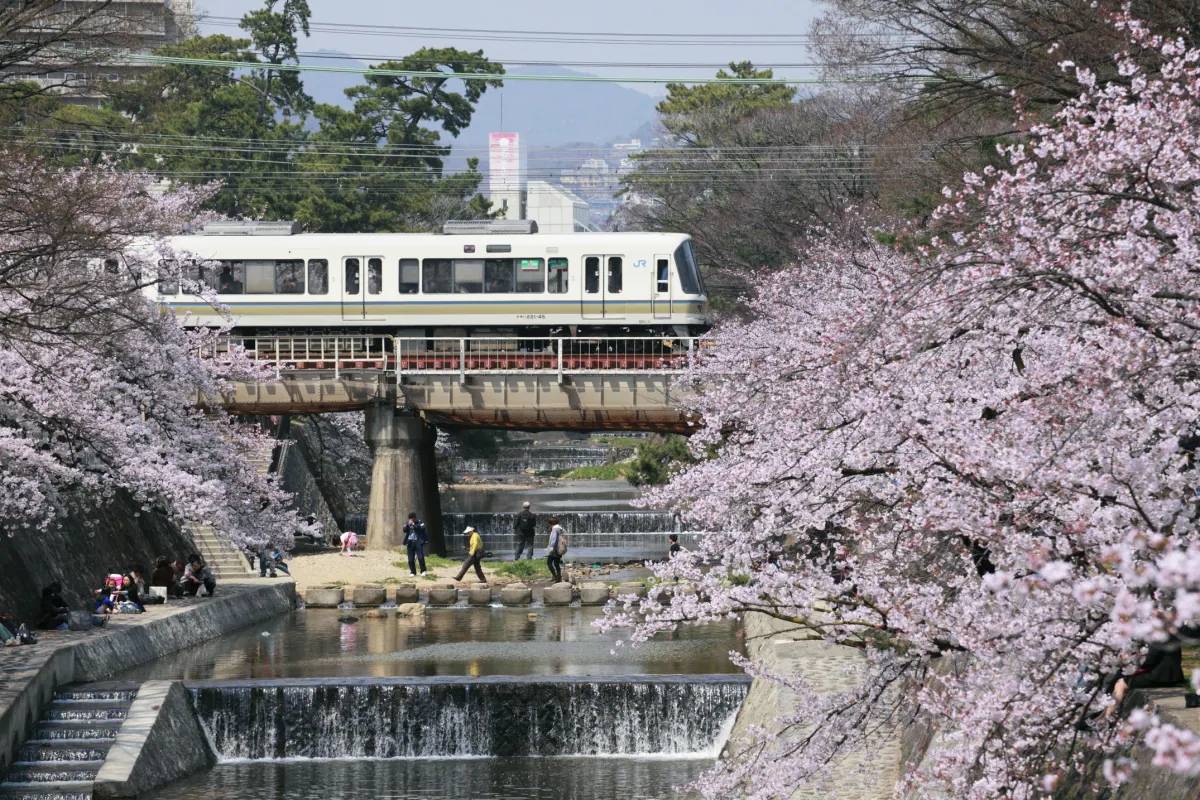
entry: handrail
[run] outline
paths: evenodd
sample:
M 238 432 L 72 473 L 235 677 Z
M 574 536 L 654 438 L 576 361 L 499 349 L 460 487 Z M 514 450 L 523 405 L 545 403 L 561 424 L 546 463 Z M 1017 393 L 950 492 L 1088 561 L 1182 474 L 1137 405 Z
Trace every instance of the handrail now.
M 227 336 L 200 355 L 218 360 L 222 355 L 243 354 L 254 362 L 272 366 L 278 379 L 285 373 L 305 371 L 332 371 L 337 379 L 346 371 L 392 374 L 398 384 L 406 377 L 422 375 L 456 375 L 464 383 L 469 375 L 554 374 L 560 383 L 569 375 L 596 374 L 678 374 L 690 368 L 710 340 L 693 337 L 400 337 L 383 334 L 339 334 L 331 336 Z

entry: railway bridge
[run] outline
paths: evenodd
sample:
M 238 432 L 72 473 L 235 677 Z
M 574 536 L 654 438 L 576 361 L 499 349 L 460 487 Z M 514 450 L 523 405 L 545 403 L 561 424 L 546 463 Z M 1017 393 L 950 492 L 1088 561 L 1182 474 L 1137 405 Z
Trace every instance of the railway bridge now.
M 681 376 L 701 353 L 701 340 L 690 338 L 410 338 L 373 334 L 330 336 L 232 336 L 223 339 L 203 354 L 219 363 L 248 359 L 257 365 L 261 378 L 233 382 L 220 398 L 201 398 L 201 405 L 220 405 L 237 415 L 281 415 L 362 410 L 366 412 L 366 439 L 373 456 L 367 535 L 368 547 L 388 548 L 401 546 L 401 529 L 408 512 L 415 511 L 426 520 L 434 552 L 445 553 L 434 446 L 436 427 L 536 430 L 691 432 L 697 423 L 683 409 Z

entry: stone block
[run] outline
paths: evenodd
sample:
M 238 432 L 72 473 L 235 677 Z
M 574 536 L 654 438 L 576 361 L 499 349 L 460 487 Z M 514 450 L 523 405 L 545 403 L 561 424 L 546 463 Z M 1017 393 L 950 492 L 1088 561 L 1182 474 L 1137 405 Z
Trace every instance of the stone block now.
M 485 606 L 491 604 L 492 592 L 491 587 L 486 584 L 473 584 L 467 591 L 467 600 L 470 605 L 481 606 Z
M 378 608 L 374 608 L 367 611 L 364 616 L 369 619 L 385 619 L 389 616 L 387 610 Z
M 532 591 L 529 587 L 522 583 L 515 583 L 505 586 L 501 591 L 501 602 L 507 606 L 514 606 L 529 605 L 532 601 Z
M 378 606 L 386 602 L 386 589 L 381 585 L 358 585 L 351 588 L 350 598 L 356 607 L 371 606 Z
M 424 615 L 426 608 L 425 604 L 415 602 L 401 604 L 397 606 L 396 611 L 397 615 L 401 617 L 418 617 Z
M 644 598 L 647 593 L 647 588 L 644 583 L 637 581 L 628 581 L 620 583 L 617 587 L 614 594 L 617 596 L 635 595 L 640 598 Z
M 606 583 L 598 582 L 585 582 L 580 585 L 580 596 L 582 605 L 601 605 L 607 603 L 609 599 L 609 588 Z
M 419 602 L 419 587 L 414 583 L 401 583 L 394 586 L 391 599 L 398 605 L 408 603 L 415 603 Z
M 428 603 L 431 605 L 446 606 L 453 605 L 458 602 L 458 591 L 455 587 L 439 586 L 434 586 L 429 589 L 428 596 Z
M 322 587 L 309 587 L 305 593 L 305 602 L 307 606 L 315 608 L 335 608 L 343 602 L 344 598 L 343 588 L 337 587 L 320 586 Z
M 543 591 L 543 603 L 548 606 L 553 605 L 569 605 L 573 599 L 573 587 L 570 583 L 560 582 L 547 587 Z

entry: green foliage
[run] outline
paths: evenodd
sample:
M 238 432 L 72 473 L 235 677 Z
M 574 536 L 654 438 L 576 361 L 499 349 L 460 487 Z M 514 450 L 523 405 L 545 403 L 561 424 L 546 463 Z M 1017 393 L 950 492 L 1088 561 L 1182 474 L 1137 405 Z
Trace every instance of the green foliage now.
M 464 429 L 451 434 L 459 449 L 460 456 L 469 459 L 492 459 L 498 455 L 501 444 L 509 441 L 507 432 L 482 429 Z
M 640 444 L 637 453 L 632 463 L 628 479 L 633 485 L 657 485 L 666 483 L 677 468 L 684 464 L 694 463 L 696 459 L 690 453 L 685 437 L 673 434 L 662 437 L 655 437 Z
M 610 464 L 583 466 L 561 473 L 561 477 L 572 479 L 589 480 L 611 480 L 628 479 L 632 469 L 632 464 L 629 460 Z
M 716 82 L 698 85 L 667 83 L 667 97 L 658 104 L 657 109 L 662 116 L 663 125 L 671 134 L 692 145 L 704 146 L 710 143 L 712 130 L 727 128 L 766 109 L 781 109 L 791 106 L 795 95 L 795 88 L 781 84 L 752 84 Z M 730 63 L 728 72 L 723 69 L 716 73 L 716 79 L 770 79 L 774 77 L 771 69 L 756 69 L 750 61 Z
M 183 182 L 221 181 L 221 189 L 209 203 L 211 209 L 235 218 L 297 219 L 312 231 L 353 232 L 435 230 L 448 218 L 486 218 L 492 213 L 489 202 L 478 193 L 482 177 L 473 159 L 465 172 L 443 175 L 443 162 L 450 148 L 441 135 L 456 136 L 469 126 L 477 103 L 487 90 L 502 85 L 503 66 L 490 62 L 482 52 L 430 47 L 377 66 L 386 69 L 480 74 L 486 78 L 474 82 L 447 77 L 366 76 L 362 84 L 346 90 L 354 108 L 312 104 L 297 72 L 271 67 L 296 63 L 300 39 L 309 33 L 308 0 L 265 0 L 262 7 L 243 16 L 241 24 L 249 39 L 220 35 L 197 37 L 158 49 L 158 55 L 261 64 L 262 68 L 167 65 L 147 72 L 136 81 L 112 85 L 103 117 L 67 126 L 71 136 L 98 136 L 97 148 L 63 147 L 64 154 L 85 158 L 116 150 L 107 140 L 137 139 L 137 148 L 121 147 L 119 157 L 131 167 L 154 169 Z M 61 129 L 66 111 L 39 111 Z
M 310 12 L 307 0 L 266 0 L 264 8 L 249 12 L 242 17 L 240 27 L 248 33 L 257 53 L 265 63 L 276 65 L 288 63 L 298 63 L 298 35 L 301 31 L 308 37 Z M 304 92 L 299 72 L 269 69 L 256 72 L 254 78 L 260 93 L 260 121 L 276 109 L 286 117 L 306 112 L 312 105 L 312 99 Z
M 551 575 L 544 559 L 538 558 L 516 561 L 484 562 L 485 573 L 494 573 L 500 576 L 511 577 L 524 580 L 548 579 Z

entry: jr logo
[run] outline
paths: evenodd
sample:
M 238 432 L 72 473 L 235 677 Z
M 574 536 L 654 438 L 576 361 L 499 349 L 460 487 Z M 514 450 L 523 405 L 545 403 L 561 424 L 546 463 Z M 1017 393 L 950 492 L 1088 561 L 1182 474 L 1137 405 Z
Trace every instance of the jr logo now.
M 648 268 L 648 259 L 639 259 L 634 262 L 633 266 L 636 268 Z

